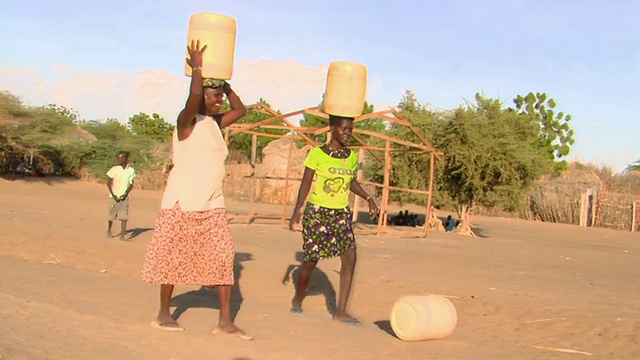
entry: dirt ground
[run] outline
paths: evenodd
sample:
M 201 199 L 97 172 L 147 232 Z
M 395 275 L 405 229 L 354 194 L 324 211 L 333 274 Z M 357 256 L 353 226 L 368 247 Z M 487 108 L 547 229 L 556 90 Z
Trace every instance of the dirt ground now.
M 339 259 L 323 260 L 313 277 L 303 316 L 288 313 L 294 284 L 282 280 L 297 264 L 296 255 L 301 245 L 301 233 L 284 230 L 276 223 L 232 224 L 237 250 L 237 285 L 234 290 L 237 324 L 256 337 L 251 343 L 232 336 L 210 334 L 217 320 L 219 306 L 215 290 L 177 286 L 174 300 L 179 321 L 187 330 L 180 333 L 168 333 L 148 327 L 158 307 L 158 286 L 143 283 L 138 277 L 161 197 L 160 192 L 134 191 L 131 197 L 130 241 L 105 238 L 108 197 L 104 186 L 60 178 L 0 180 L 0 359 L 427 359 L 640 359 L 640 234 L 635 233 L 497 218 L 474 217 L 481 238 L 434 232 L 426 239 L 390 235 L 382 236 L 360 235 L 357 240 L 359 256 L 350 311 L 364 322 L 360 327 L 333 323 L 327 310 L 326 298 L 331 299 L 338 286 Z M 397 339 L 390 330 L 389 315 L 393 303 L 403 295 L 438 294 L 450 296 L 459 316 L 456 330 L 446 339 L 408 343 Z M 578 350 L 592 355 L 565 353 L 536 347 Z M 228 203 L 229 210 L 240 210 L 244 204 Z M 277 214 L 282 208 L 263 207 Z

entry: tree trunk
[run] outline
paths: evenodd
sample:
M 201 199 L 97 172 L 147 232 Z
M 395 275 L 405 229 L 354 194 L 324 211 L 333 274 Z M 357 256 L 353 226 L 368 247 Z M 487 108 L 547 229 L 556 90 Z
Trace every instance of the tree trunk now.
M 458 208 L 459 223 L 456 227 L 452 232 L 474 237 L 477 237 L 472 228 L 470 220 L 470 214 L 471 206 L 467 204 L 461 204 Z

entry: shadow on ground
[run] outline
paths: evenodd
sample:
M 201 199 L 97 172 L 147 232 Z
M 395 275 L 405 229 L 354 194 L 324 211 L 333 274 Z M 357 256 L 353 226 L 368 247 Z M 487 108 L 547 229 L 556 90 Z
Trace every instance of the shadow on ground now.
M 391 336 L 395 338 L 398 338 L 394 332 L 392 328 L 389 320 L 381 320 L 374 322 L 374 323 L 380 330 L 385 332 Z
M 172 317 L 176 320 L 185 312 L 191 308 L 199 308 L 220 309 L 220 303 L 217 288 L 208 286 L 203 286 L 199 289 L 178 295 L 172 298 L 171 305 L 175 307 Z M 234 322 L 242 306 L 243 300 L 240 284 L 240 280 L 243 268 L 242 262 L 254 260 L 252 254 L 246 253 L 236 253 L 234 263 L 234 275 L 235 283 L 232 288 L 231 311 L 231 318 Z
M 132 229 L 129 229 L 125 231 L 125 235 L 129 234 L 129 238 L 128 239 L 130 240 L 146 232 L 151 231 L 154 229 L 152 228 L 136 228 Z
M 334 315 L 337 308 L 336 297 L 336 293 L 330 280 L 326 274 L 320 268 L 316 267 L 313 271 L 308 285 L 306 291 L 306 296 L 316 296 L 320 295 L 324 297 L 326 309 L 330 315 Z M 292 281 L 293 285 L 291 296 L 292 299 L 298 284 L 298 277 L 300 269 L 300 266 L 303 262 L 304 253 L 300 251 L 295 253 L 294 257 L 298 264 L 292 264 L 288 266 L 282 280 L 282 284 L 285 285 Z
M 57 183 L 62 183 L 79 181 L 79 178 L 71 176 L 56 176 L 34 177 L 22 177 L 16 174 L 0 174 L 0 178 L 12 182 L 35 183 L 43 183 L 52 186 Z

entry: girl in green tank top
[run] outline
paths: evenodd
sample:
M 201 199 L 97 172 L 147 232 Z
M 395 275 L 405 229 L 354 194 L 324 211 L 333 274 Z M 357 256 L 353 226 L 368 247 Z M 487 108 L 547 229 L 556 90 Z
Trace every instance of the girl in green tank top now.
M 368 201 L 370 216 L 375 216 L 379 210 L 375 202 L 360 185 L 355 178 L 358 164 L 357 155 L 347 147 L 353 131 L 353 118 L 337 117 L 330 114 L 331 141 L 311 150 L 305 162 L 305 169 L 296 204 L 290 223 L 290 229 L 302 219 L 304 260 L 300 268 L 295 296 L 292 300 L 291 313 L 302 313 L 302 303 L 311 274 L 320 259 L 340 256 L 342 264 L 340 275 L 340 286 L 337 308 L 333 314 L 333 320 L 347 324 L 360 324 L 359 320 L 351 316 L 346 310 L 356 262 L 356 247 L 352 224 L 352 214 L 349 206 L 349 194 L 352 192 Z M 316 177 L 316 182 L 308 203 L 303 211 L 302 206 L 310 191 L 314 176 Z

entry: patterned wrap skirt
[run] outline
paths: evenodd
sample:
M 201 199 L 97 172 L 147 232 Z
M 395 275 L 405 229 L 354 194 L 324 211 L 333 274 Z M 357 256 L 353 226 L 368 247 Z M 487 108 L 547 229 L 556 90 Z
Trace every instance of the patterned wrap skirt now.
M 156 219 L 153 236 L 148 248 L 142 269 L 141 278 L 148 283 L 213 286 L 214 285 L 234 285 L 234 275 L 233 271 L 235 250 L 233 239 L 229 228 L 225 210 L 221 208 L 201 212 L 183 211 L 177 203 L 172 209 L 161 209 Z
M 302 216 L 304 262 L 318 261 L 318 260 L 342 255 L 346 250 L 356 247 L 355 239 L 352 226 L 352 213 L 349 207 L 341 209 L 331 209 L 308 203 L 305 208 Z

